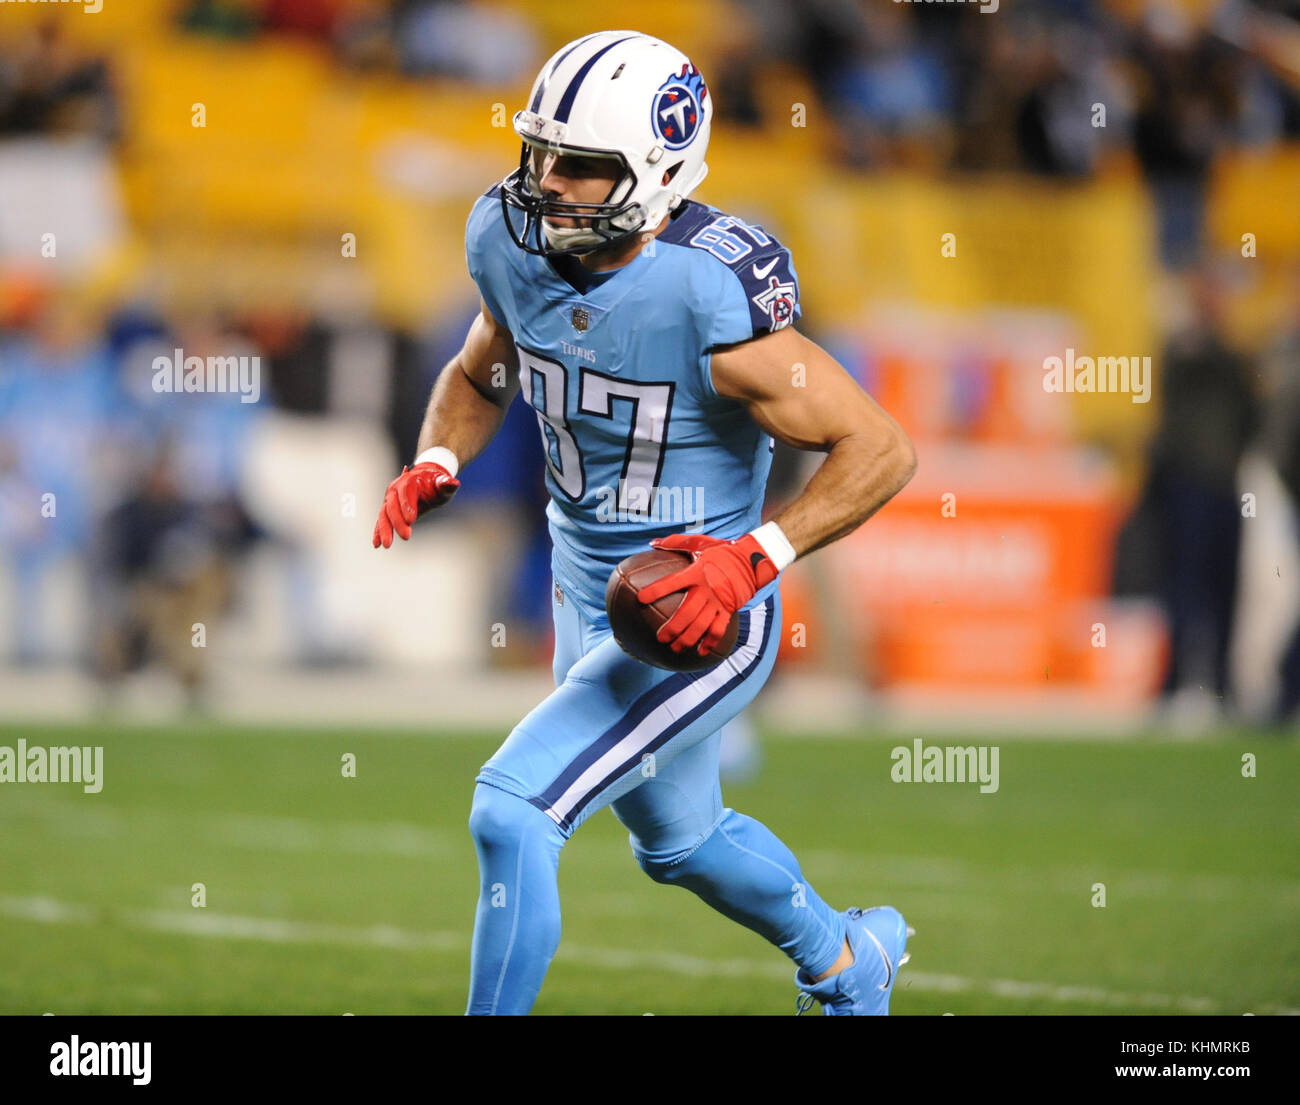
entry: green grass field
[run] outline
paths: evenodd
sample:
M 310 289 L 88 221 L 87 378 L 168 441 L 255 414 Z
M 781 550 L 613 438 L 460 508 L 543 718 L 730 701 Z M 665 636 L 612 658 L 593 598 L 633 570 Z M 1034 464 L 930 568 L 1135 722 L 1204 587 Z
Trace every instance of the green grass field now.
M 474 774 L 497 742 L 478 735 L 307 733 L 220 728 L 126 729 L 4 727 L 0 744 L 103 744 L 103 792 L 85 795 L 77 784 L 0 784 L 0 1013 L 462 1013 L 477 882 L 473 847 L 466 828 Z M 766 822 L 800 857 L 806 878 L 836 907 L 893 903 L 918 931 L 892 1001 L 894 1014 L 1293 1012 L 1300 1008 L 1300 744 L 1241 734 L 1197 742 L 1001 741 L 999 792 L 982 796 L 974 785 L 891 783 L 889 750 L 904 739 L 826 740 L 765 735 L 763 772 L 755 782 L 724 788 L 726 803 Z M 793 966 L 760 938 L 721 918 L 686 891 L 652 883 L 632 860 L 625 832 L 606 809 L 585 824 L 566 847 L 560 869 L 565 935 L 535 1010 L 546 1014 L 794 1013 Z M 1242 778 L 1242 753 L 1257 755 L 1257 778 Z M 345 752 L 357 754 L 357 778 L 340 775 Z M 206 908 L 190 905 L 195 882 L 206 884 Z M 1094 883 L 1105 883 L 1106 908 L 1092 906 Z

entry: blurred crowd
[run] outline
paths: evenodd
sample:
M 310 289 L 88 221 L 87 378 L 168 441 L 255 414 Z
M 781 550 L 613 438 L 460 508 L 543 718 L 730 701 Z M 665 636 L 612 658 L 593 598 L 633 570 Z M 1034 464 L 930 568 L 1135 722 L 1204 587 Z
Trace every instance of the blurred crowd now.
M 1206 181 L 1215 155 L 1234 146 L 1263 145 L 1300 138 L 1300 0 L 1221 0 L 1204 26 L 1173 0 L 1150 0 L 1135 23 L 1122 21 L 1100 0 L 1034 0 L 1007 4 L 979 19 L 963 5 L 931 3 L 861 3 L 856 0 L 733 0 L 743 16 L 715 76 L 721 118 L 754 126 L 789 123 L 790 104 L 762 86 L 775 61 L 800 71 L 835 124 L 835 145 L 844 164 L 866 168 L 913 166 L 930 170 L 1013 171 L 1066 179 L 1087 177 L 1111 157 L 1128 154 L 1139 163 L 1160 204 L 1162 257 L 1173 267 L 1194 263 L 1200 251 Z
M 293 36 L 330 50 L 342 66 L 359 71 L 391 71 L 414 77 L 437 76 L 483 83 L 505 83 L 529 77 L 541 47 L 538 34 L 528 20 L 508 10 L 465 3 L 461 0 L 189 0 L 180 6 L 179 25 L 192 32 L 241 40 L 263 34 Z
M 1243 518 L 1236 480 L 1243 454 L 1255 447 L 1269 458 L 1295 503 L 1300 503 L 1300 279 L 1295 283 L 1290 323 L 1259 352 L 1236 349 L 1224 318 L 1224 282 L 1205 246 L 1205 191 L 1216 156 L 1229 149 L 1300 140 L 1300 0 L 1222 0 L 1207 23 L 1194 24 L 1172 3 L 1152 2 L 1137 21 L 1121 21 L 1097 0 L 1010 3 L 987 17 L 955 5 L 844 0 L 730 0 L 735 12 L 709 75 L 721 121 L 744 127 L 789 126 L 789 96 L 772 94 L 771 75 L 793 68 L 832 123 L 832 157 L 865 172 L 904 167 L 940 173 L 996 171 L 1078 180 L 1125 156 L 1140 167 L 1158 211 L 1159 259 L 1179 279 L 1183 303 L 1165 319 L 1165 345 L 1157 362 L 1163 399 L 1144 492 L 1121 540 L 1115 588 L 1158 596 L 1167 613 L 1172 647 L 1164 692 L 1203 686 L 1232 709 L 1229 659 Z M 0 544 L 10 565 L 12 624 L 0 631 L 0 662 L 37 663 L 51 659 L 38 604 L 45 575 L 74 560 L 93 578 L 94 633 L 81 660 L 109 684 L 152 658 L 165 664 L 195 698 L 202 692 L 201 652 L 176 646 L 187 627 L 219 616 L 232 600 L 231 578 L 239 559 L 258 539 L 292 544 L 250 516 L 239 479 L 244 444 L 267 409 L 326 418 L 348 406 L 333 386 L 356 333 L 308 313 L 248 313 L 238 318 L 170 317 L 158 305 L 135 305 L 98 316 L 44 287 L 0 284 Z M 444 0 L 181 0 L 175 18 L 183 32 L 236 40 L 283 34 L 317 44 L 345 68 L 500 85 L 529 80 L 545 54 L 540 32 L 516 10 Z M 67 42 L 54 18 L 0 47 L 0 139 L 79 133 L 113 144 L 123 133 L 115 73 L 109 59 Z M 519 403 L 457 502 L 508 502 L 529 527 L 509 603 L 518 621 L 544 640 L 549 616 L 541 454 L 531 413 Z M 473 313 L 468 303 L 417 335 L 371 326 L 374 413 L 389 435 L 394 463 L 412 456 L 425 397 L 438 370 L 456 350 Z M 151 359 L 179 347 L 189 354 L 248 352 L 263 364 L 262 398 L 251 405 L 232 395 L 157 395 L 149 385 Z M 1300 712 L 1300 626 L 1283 658 L 1277 718 Z M 321 659 L 322 645 L 306 638 L 299 659 Z
M 240 404 L 238 395 L 164 393 L 154 390 L 152 361 L 181 343 L 198 355 L 229 347 L 233 336 L 194 325 L 166 335 L 155 320 L 124 312 L 108 320 L 96 319 L 68 298 L 32 295 L 19 308 L 8 302 L 0 337 L 0 543 L 8 555 L 12 620 L 0 648 L 8 660 L 27 665 L 52 660 L 44 599 L 47 578 L 71 561 L 95 581 L 89 596 L 92 632 L 79 659 L 110 683 L 150 659 L 163 660 L 193 696 L 200 690 L 202 653 L 191 647 L 192 627 L 219 616 L 226 603 L 231 566 L 255 532 L 240 503 L 240 466 L 257 405 Z
M 813 93 L 830 127 L 832 154 L 848 167 L 875 169 L 908 166 L 939 172 L 1013 171 L 1064 179 L 1086 178 L 1113 158 L 1128 156 L 1140 166 L 1158 203 L 1161 257 L 1171 268 L 1194 265 L 1201 252 L 1207 181 L 1216 156 L 1226 150 L 1300 139 L 1300 0 L 1220 0 L 1200 22 L 1175 0 L 1148 0 L 1137 19 L 1122 20 L 1102 0 L 1021 0 L 982 17 L 960 5 L 829 0 L 728 0 L 735 14 L 715 52 L 711 77 L 719 119 L 745 127 L 786 126 L 792 117 L 789 97 L 773 76 L 792 70 Z M 237 40 L 263 35 L 290 36 L 317 44 L 347 69 L 501 85 L 531 79 L 544 51 L 539 30 L 520 12 L 458 0 L 179 0 L 176 24 L 188 32 Z M 111 138 L 119 129 L 111 65 L 69 46 L 52 18 L 15 50 L 0 50 L 0 134 L 73 129 Z

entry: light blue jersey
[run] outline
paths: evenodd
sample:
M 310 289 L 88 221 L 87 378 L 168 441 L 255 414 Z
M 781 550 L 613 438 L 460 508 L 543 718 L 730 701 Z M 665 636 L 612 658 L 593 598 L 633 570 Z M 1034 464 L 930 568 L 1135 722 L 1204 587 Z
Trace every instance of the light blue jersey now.
M 646 549 L 650 539 L 682 531 L 733 539 L 759 526 L 773 442 L 740 404 L 717 394 L 710 376 L 711 350 L 783 328 L 800 317 L 797 280 L 789 251 L 762 230 L 696 201 L 683 203 L 665 231 L 619 270 L 591 275 L 572 257 L 545 258 L 518 249 L 505 227 L 497 186 L 476 201 L 467 223 L 466 250 L 469 270 L 493 316 L 511 332 L 519 353 L 521 394 L 537 413 L 547 459 L 548 513 L 557 576 L 592 602 L 601 604 L 610 570 L 623 558 Z
M 572 258 L 547 259 L 521 250 L 509 239 L 495 189 L 475 203 L 466 234 L 469 268 L 492 314 L 508 328 L 518 346 L 522 394 L 537 412 L 547 455 L 550 530 L 554 545 L 555 691 L 520 721 L 478 774 L 470 821 L 480 872 L 467 1013 L 526 1013 L 532 1008 L 560 938 L 561 917 L 556 874 L 563 844 L 589 818 L 608 806 L 627 829 L 637 863 L 656 882 L 686 887 L 717 911 L 759 933 L 815 978 L 832 966 L 846 944 L 847 921 L 815 893 L 789 849 L 763 824 L 723 805 L 718 773 L 720 731 L 748 706 L 771 673 L 781 638 L 781 604 L 777 580 L 762 589 L 738 612 L 738 646 L 712 669 L 670 673 L 625 654 L 611 634 L 603 600 L 610 568 L 657 536 L 688 530 L 731 539 L 759 526 L 772 443 L 740 404 L 717 395 L 710 377 L 711 350 L 782 328 L 799 317 L 797 282 L 788 252 L 767 234 L 705 205 L 688 201 L 652 246 L 610 274 L 589 274 Z

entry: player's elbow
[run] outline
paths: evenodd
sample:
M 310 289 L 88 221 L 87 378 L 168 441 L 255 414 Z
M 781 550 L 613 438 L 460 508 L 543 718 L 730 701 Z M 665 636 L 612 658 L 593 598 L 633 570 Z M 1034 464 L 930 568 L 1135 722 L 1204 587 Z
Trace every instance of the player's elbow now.
M 899 492 L 912 479 L 918 464 L 916 450 L 909 436 L 891 419 L 883 426 L 878 422 L 867 432 L 853 435 L 841 443 L 845 450 L 845 461 L 855 473 L 854 482 L 860 484 L 862 510 L 860 521 L 864 521 Z
M 893 497 L 910 481 L 916 470 L 918 461 L 915 448 L 908 434 L 890 418 L 882 427 L 878 422 L 863 442 L 865 457 L 864 476 L 875 493 L 884 492 L 885 501 Z
M 901 490 L 913 477 L 919 465 L 916 450 L 909 436 L 900 426 L 896 432 L 890 453 L 891 462 L 896 481 L 896 489 Z

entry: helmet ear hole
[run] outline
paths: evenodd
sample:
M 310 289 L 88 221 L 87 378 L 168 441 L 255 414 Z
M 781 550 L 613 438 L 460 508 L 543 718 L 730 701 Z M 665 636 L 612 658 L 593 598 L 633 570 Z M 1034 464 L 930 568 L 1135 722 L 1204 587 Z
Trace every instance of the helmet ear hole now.
M 684 164 L 684 161 L 679 161 L 664 172 L 663 186 L 667 186 L 673 180 Z

